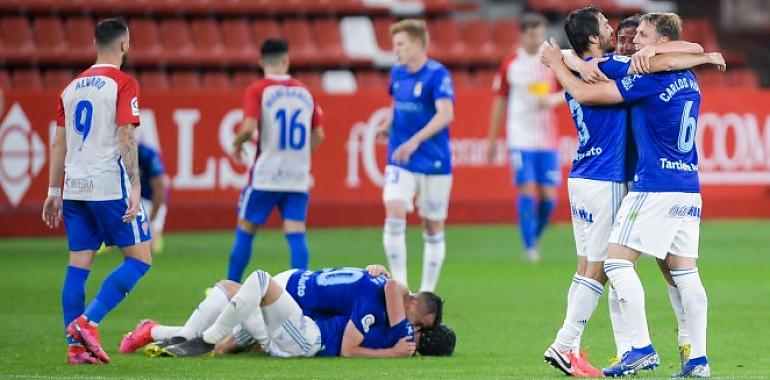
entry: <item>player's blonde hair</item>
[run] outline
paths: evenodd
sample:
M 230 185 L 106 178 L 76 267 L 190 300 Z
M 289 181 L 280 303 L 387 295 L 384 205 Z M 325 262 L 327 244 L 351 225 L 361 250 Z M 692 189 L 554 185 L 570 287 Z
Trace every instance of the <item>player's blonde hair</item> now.
M 424 20 L 416 19 L 405 19 L 390 25 L 390 35 L 393 36 L 398 33 L 403 32 L 407 34 L 412 40 L 419 40 L 427 48 L 429 41 L 429 35 L 426 22 Z
M 654 25 L 658 35 L 667 37 L 671 40 L 679 40 L 682 30 L 682 21 L 679 15 L 675 13 L 649 13 L 641 16 L 641 21 L 645 21 Z

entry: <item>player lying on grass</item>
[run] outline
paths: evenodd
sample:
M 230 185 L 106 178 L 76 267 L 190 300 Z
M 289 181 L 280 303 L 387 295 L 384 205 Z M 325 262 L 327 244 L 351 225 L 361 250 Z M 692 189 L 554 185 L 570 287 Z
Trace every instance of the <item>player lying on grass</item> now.
M 358 268 L 343 268 L 309 272 L 290 271 L 282 273 L 269 281 L 271 293 L 265 290 L 261 298 L 255 289 L 267 289 L 258 280 L 270 276 L 261 271 L 256 271 L 242 287 L 233 281 L 221 280 L 194 312 L 183 327 L 162 326 L 149 320 L 141 323 L 135 331 L 127 335 L 121 344 L 121 352 L 131 352 L 153 340 L 162 341 L 149 347 L 147 353 L 158 355 L 164 346 L 170 355 L 185 356 L 210 352 L 219 341 L 218 353 L 232 352 L 247 348 L 257 343 L 265 351 L 274 356 L 387 356 L 412 355 L 416 346 L 411 341 L 415 330 L 429 331 L 420 351 L 424 354 L 450 354 L 453 349 L 454 335 L 447 327 L 429 328 L 441 322 L 441 299 L 429 292 L 411 296 L 403 285 L 387 279 L 389 275 L 382 266 L 370 266 L 365 270 Z M 272 338 L 286 331 L 287 327 L 295 336 L 306 336 L 308 342 L 322 341 L 323 349 L 305 346 L 308 351 L 286 350 L 286 342 Z M 182 345 L 172 346 L 187 339 L 193 339 Z M 292 326 L 304 326 L 299 330 Z
M 578 256 L 578 269 L 573 279 L 568 298 L 566 318 L 553 343 L 543 355 L 548 363 L 571 376 L 600 376 L 601 372 L 592 367 L 579 352 L 580 340 L 584 329 L 597 305 L 607 279 L 603 268 L 614 217 L 626 192 L 626 182 L 632 178 L 636 157 L 629 157 L 627 147 L 634 142 L 627 134 L 628 106 L 623 104 L 597 107 L 580 104 L 567 92 L 567 99 L 577 130 L 579 146 L 568 181 L 574 233 Z M 598 68 L 598 77 L 589 72 L 580 76 L 587 81 L 593 77 L 617 79 L 646 70 L 654 72 L 687 69 L 699 64 L 724 63 L 718 53 L 704 55 L 699 45 L 681 41 L 671 41 L 652 46 L 656 51 L 673 53 L 658 55 L 635 66 L 632 58 L 607 54 L 615 49 L 612 44 L 612 28 L 604 15 L 596 7 L 585 7 L 571 12 L 566 19 L 565 30 L 571 45 L 580 58 L 574 68 L 579 70 L 583 64 Z M 612 317 L 618 356 L 630 350 L 628 338 L 621 339 L 618 335 L 626 335 L 619 317 Z M 609 301 L 620 302 L 611 287 Z M 619 305 L 611 305 L 611 310 L 619 310 Z

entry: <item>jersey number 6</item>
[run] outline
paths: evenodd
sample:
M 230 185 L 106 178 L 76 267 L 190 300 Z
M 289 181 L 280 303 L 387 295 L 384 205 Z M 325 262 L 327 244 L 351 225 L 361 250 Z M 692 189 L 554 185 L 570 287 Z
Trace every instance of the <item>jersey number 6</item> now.
M 280 126 L 280 138 L 279 142 L 281 150 L 286 150 L 287 148 L 295 150 L 301 150 L 304 148 L 306 140 L 306 126 L 297 121 L 300 114 L 300 110 L 295 110 L 292 114 L 290 118 L 287 118 L 287 113 L 286 109 L 280 109 L 277 112 L 275 117 Z

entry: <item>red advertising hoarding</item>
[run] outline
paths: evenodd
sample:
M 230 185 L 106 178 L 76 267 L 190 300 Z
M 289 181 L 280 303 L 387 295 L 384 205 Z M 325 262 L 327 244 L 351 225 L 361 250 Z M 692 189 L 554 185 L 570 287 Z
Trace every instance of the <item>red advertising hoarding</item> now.
M 227 154 L 242 114 L 241 107 L 242 95 L 238 93 L 144 92 L 140 100 L 142 116 L 141 139 L 160 148 L 171 182 L 167 226 L 169 230 L 220 229 L 234 227 L 239 192 L 246 180 L 246 167 L 236 166 Z M 696 140 L 700 151 L 700 172 L 704 202 L 704 218 L 727 218 L 770 217 L 770 101 L 770 92 L 705 89 Z M 326 139 L 313 155 L 313 181 L 308 222 L 312 226 L 353 226 L 382 224 L 381 187 L 386 148 L 375 141 L 374 128 L 390 102 L 386 94 L 364 92 L 351 95 L 319 95 L 316 100 L 324 107 Z M 63 233 L 47 230 L 39 218 L 48 183 L 49 142 L 55 127 L 56 92 L 6 92 L 6 110 L 0 128 L 0 236 L 24 236 Z M 515 195 L 502 138 L 498 142 L 498 156 L 492 163 L 486 162 L 486 137 L 491 96 L 487 91 L 467 91 L 458 93 L 454 122 L 451 127 L 455 168 L 449 222 L 512 222 L 515 215 Z M 575 131 L 565 106 L 558 109 L 563 170 L 566 177 L 576 144 Z M 569 218 L 566 196 L 566 186 L 562 186 L 562 195 L 555 217 L 563 221 Z

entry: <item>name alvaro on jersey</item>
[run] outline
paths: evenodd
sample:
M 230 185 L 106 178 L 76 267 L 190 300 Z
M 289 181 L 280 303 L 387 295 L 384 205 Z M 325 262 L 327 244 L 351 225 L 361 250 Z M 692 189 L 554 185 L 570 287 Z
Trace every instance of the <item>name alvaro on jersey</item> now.
M 89 87 L 95 87 L 100 90 L 106 85 L 106 81 L 102 78 L 97 76 L 91 76 L 85 77 L 77 80 L 75 90 L 83 89 Z

